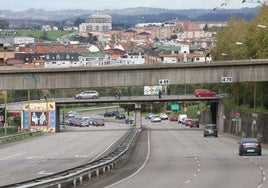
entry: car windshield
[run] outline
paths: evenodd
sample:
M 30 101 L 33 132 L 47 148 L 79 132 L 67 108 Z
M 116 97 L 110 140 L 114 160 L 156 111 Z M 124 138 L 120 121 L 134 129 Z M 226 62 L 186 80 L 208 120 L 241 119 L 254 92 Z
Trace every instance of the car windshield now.
M 254 143 L 259 142 L 257 138 L 244 138 L 240 141 L 243 143 Z

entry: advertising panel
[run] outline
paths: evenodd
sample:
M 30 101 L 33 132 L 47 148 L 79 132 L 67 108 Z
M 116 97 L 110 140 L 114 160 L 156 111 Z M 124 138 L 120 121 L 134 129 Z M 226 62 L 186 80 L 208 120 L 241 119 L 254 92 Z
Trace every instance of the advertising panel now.
M 162 91 L 162 86 L 158 86 L 160 85 L 156 86 L 144 86 L 144 95 L 158 95 L 159 90 Z
M 55 102 L 42 102 L 40 103 L 31 103 L 24 105 L 23 110 L 23 129 L 30 129 L 31 131 L 36 130 L 46 132 L 55 132 L 56 128 L 56 115 Z

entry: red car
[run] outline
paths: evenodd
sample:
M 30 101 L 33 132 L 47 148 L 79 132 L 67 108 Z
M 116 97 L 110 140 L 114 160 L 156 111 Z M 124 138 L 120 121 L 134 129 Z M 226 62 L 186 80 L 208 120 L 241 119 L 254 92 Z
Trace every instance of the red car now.
M 93 121 L 93 126 L 97 126 L 95 127 L 100 126 L 105 126 L 105 124 L 104 120 L 100 119 L 97 119 Z
M 199 128 L 199 120 L 195 119 L 192 119 L 190 123 L 190 128 L 195 127 Z
M 191 119 L 186 119 L 185 122 L 185 126 L 190 126 L 191 124 Z
M 216 96 L 216 92 L 211 91 L 206 89 L 197 89 L 196 91 L 195 89 L 194 96 L 199 97 L 215 97 Z
M 177 115 L 173 115 L 170 117 L 170 121 L 178 121 L 178 116 Z

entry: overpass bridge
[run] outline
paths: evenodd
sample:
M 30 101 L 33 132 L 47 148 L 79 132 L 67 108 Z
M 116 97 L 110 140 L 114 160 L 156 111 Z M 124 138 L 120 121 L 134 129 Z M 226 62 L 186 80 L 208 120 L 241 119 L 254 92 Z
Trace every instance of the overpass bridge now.
M 99 87 L 114 87 L 137 86 L 143 86 L 158 85 L 160 79 L 168 79 L 170 84 L 197 84 L 231 82 L 257 82 L 268 81 L 268 59 L 264 60 L 251 60 L 229 61 L 224 61 L 207 64 L 194 63 L 174 64 L 142 65 L 114 66 L 88 67 L 82 67 L 58 69 L 16 69 L 2 68 L 0 71 L 0 77 L 1 81 L 0 86 L 0 90 L 22 90 L 45 89 L 65 89 Z
M 77 105 L 93 103 L 94 104 L 114 104 L 118 103 L 125 104 L 134 104 L 135 106 L 135 114 L 136 114 L 135 118 L 136 126 L 139 127 L 142 125 L 141 105 L 143 104 L 162 103 L 168 102 L 175 103 L 183 103 L 187 101 L 194 101 L 198 103 L 202 101 L 213 102 L 217 102 L 217 104 L 222 97 L 218 95 L 214 97 L 196 97 L 192 95 L 165 95 L 161 98 L 158 98 L 158 96 L 124 96 L 119 99 L 117 99 L 113 97 L 101 97 L 97 99 L 79 99 L 81 100 L 71 98 L 63 99 L 56 99 L 54 100 L 56 104 L 56 130 L 59 131 L 60 119 L 60 109 L 66 106 L 67 105 Z
M 135 117 L 136 127 L 140 127 L 142 123 L 141 109 L 141 105 L 143 104 L 162 103 L 168 102 L 173 103 L 183 103 L 186 101 L 194 101 L 197 103 L 202 102 L 200 101 L 217 102 L 217 104 L 222 97 L 218 95 L 214 97 L 196 97 L 192 95 L 163 95 L 162 98 L 158 98 L 158 96 L 122 96 L 119 100 L 114 97 L 101 97 L 97 99 L 85 99 L 63 98 L 59 98 L 49 99 L 46 101 L 42 100 L 38 101 L 30 101 L 32 102 L 37 102 L 35 103 L 42 102 L 55 102 L 56 106 L 56 132 L 60 131 L 60 109 L 64 108 L 69 105 L 72 106 L 84 104 L 119 104 L 117 103 L 126 104 L 134 104 L 135 106 L 135 111 L 136 115 Z M 27 104 L 29 101 L 23 101 L 25 102 L 12 103 L 7 106 L 7 110 L 10 111 L 14 110 L 17 111 L 22 111 L 23 109 L 23 105 Z

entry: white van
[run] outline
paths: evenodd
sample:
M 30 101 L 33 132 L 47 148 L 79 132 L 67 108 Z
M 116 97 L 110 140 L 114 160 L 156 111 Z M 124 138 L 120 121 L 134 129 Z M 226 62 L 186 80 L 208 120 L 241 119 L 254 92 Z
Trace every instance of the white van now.
M 187 114 L 181 114 L 179 115 L 178 116 L 178 123 L 183 123 L 184 120 L 187 119 Z

